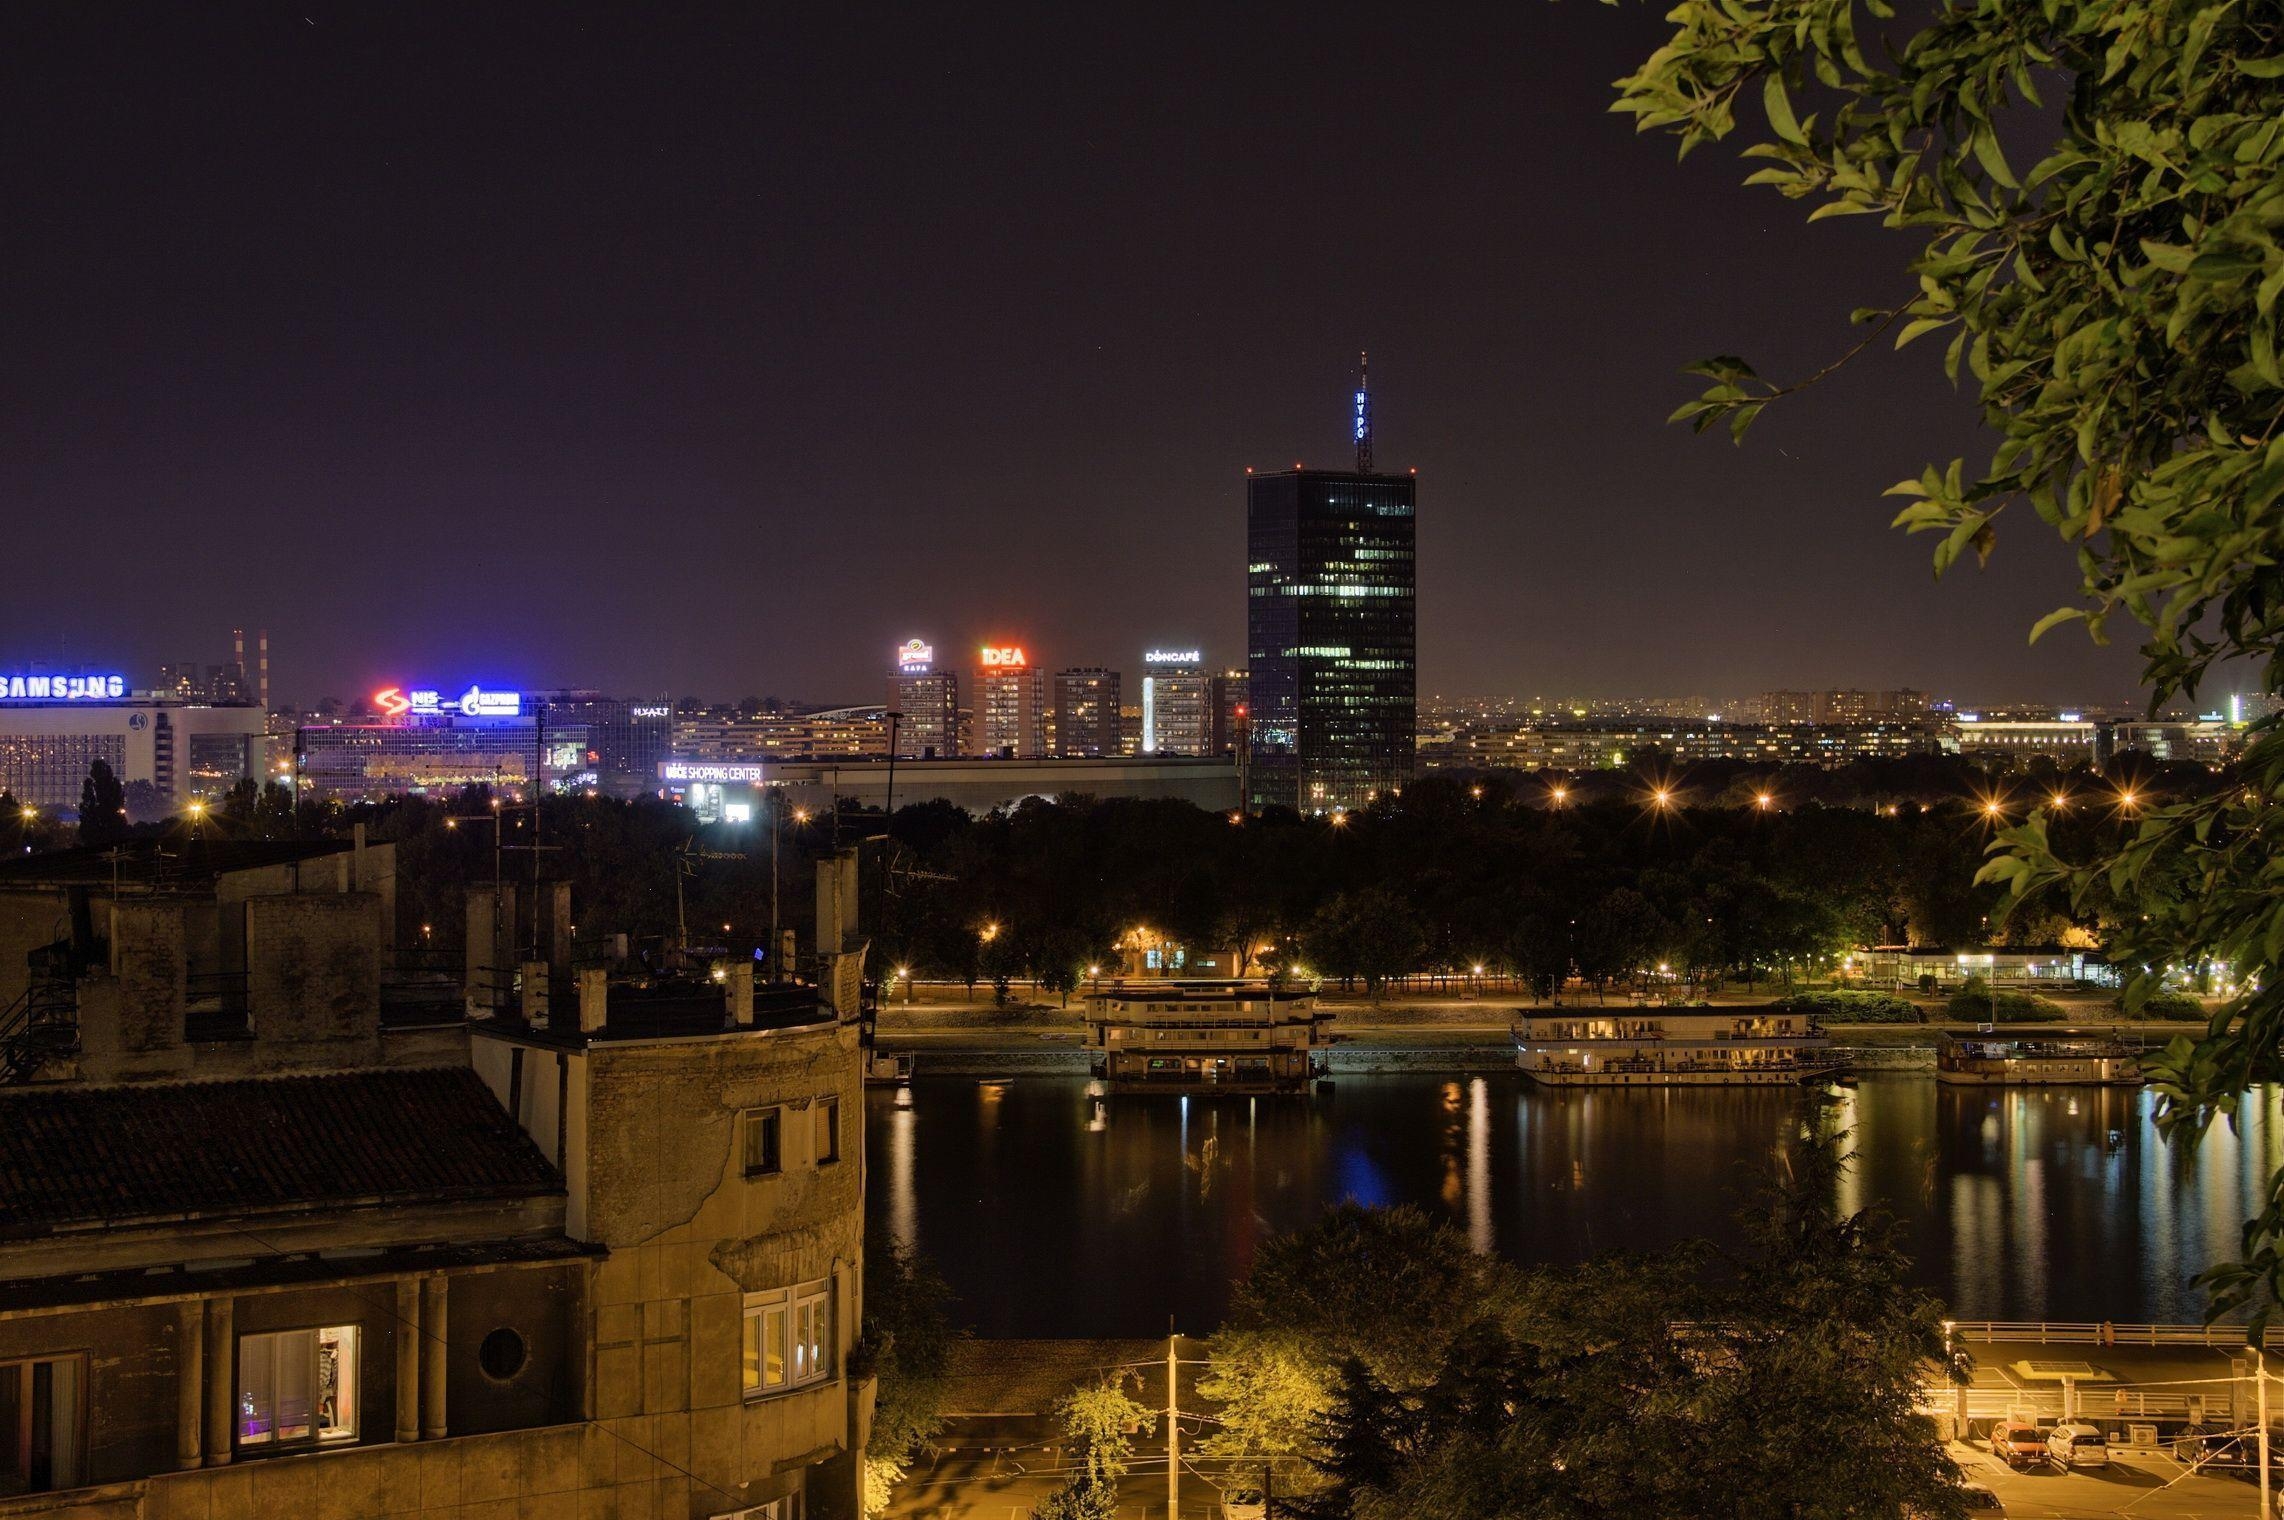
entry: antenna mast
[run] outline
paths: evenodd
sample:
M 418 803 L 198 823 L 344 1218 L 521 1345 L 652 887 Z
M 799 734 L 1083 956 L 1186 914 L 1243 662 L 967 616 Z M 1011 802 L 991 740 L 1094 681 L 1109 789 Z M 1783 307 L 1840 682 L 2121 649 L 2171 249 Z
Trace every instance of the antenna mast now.
M 1374 472 L 1370 397 L 1368 383 L 1368 353 L 1360 351 L 1358 386 L 1354 394 L 1353 411 L 1353 424 L 1357 472 L 1368 475 Z

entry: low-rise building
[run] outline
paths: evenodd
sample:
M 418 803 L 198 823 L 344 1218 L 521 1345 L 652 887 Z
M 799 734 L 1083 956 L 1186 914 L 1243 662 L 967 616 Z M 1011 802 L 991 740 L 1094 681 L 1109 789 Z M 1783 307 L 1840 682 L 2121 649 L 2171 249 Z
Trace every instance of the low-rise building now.
M 244 897 L 244 999 L 202 1010 L 189 967 L 218 960 L 226 912 L 212 885 L 154 876 L 143 893 L 67 903 L 52 1027 L 71 1035 L 0 1087 L 0 1375 L 13 1417 L 0 1438 L 0 1517 L 100 1520 L 628 1515 L 818 1520 L 855 1513 L 871 1386 L 851 1364 L 862 1305 L 861 964 L 852 855 L 821 868 L 815 977 L 757 989 L 750 964 L 678 986 L 569 962 L 568 936 L 542 937 L 551 958 L 519 965 L 511 999 L 401 1027 L 384 1017 L 382 894 L 311 856 L 274 891 Z M 496 896 L 469 911 L 471 981 L 524 939 Z

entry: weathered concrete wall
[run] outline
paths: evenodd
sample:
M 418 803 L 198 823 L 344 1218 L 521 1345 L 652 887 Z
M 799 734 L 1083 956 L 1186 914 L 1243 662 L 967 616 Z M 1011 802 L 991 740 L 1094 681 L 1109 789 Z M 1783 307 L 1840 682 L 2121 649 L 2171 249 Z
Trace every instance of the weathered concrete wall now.
M 257 1045 L 257 1064 L 272 1068 L 318 1064 L 369 1064 L 379 1060 L 380 903 L 369 892 L 256 898 L 245 904 L 248 966 L 248 1007 Z
M 773 1496 L 767 1486 L 853 1448 L 844 1368 L 861 1318 L 863 1157 L 861 1072 L 855 1028 L 835 1025 L 636 1046 L 592 1046 L 584 1062 L 584 1177 L 587 1236 L 611 1247 L 595 1276 L 595 1413 L 603 1419 L 643 1418 L 685 1440 L 693 1475 L 749 1505 Z M 835 1377 L 811 1388 L 747 1399 L 742 1384 L 742 1296 L 822 1278 L 834 1281 Z M 738 1119 L 747 1108 L 784 1105 L 781 1172 L 750 1178 L 744 1174 Z M 840 1159 L 821 1162 L 813 1153 L 813 1104 L 826 1097 L 840 1103 Z M 810 1473 L 811 1513 L 846 1512 L 846 1503 L 819 1485 L 848 1476 L 845 1463 L 835 1474 Z M 669 1518 L 700 1517 L 737 1505 L 706 1504 L 702 1493 Z
M 180 899 L 163 898 L 125 901 L 107 913 L 112 946 L 111 971 L 93 970 L 78 985 L 82 1045 L 80 1072 L 96 1082 L 171 1075 L 187 1070 L 191 1056 L 183 1046 L 187 980 L 187 905 Z
M 584 1343 L 579 1326 L 583 1263 L 554 1268 L 461 1275 L 450 1279 L 447 1315 L 447 1407 L 452 1433 L 481 1434 L 564 1422 L 582 1413 L 580 1375 L 584 1370 Z M 495 1376 L 483 1366 L 480 1354 L 487 1338 L 503 1330 L 520 1339 L 525 1358 L 523 1365 L 505 1377 Z

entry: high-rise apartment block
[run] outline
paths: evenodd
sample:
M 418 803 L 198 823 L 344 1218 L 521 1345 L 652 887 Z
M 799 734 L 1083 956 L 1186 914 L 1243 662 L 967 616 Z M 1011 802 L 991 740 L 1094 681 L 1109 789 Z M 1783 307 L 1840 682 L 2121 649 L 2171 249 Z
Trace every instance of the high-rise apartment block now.
M 916 637 L 898 648 L 896 658 L 897 670 L 890 683 L 889 711 L 900 715 L 895 727 L 895 753 L 899 759 L 953 758 L 961 753 L 961 725 L 959 684 L 956 670 L 936 668 L 933 647 Z
M 1142 725 L 1140 753 L 1175 756 L 1202 756 L 1208 753 L 1209 723 L 1208 681 L 1197 649 L 1152 648 L 1145 654 L 1142 687 Z
M 1361 806 L 1383 791 L 1400 787 L 1413 768 L 1416 710 L 1415 478 L 1373 471 L 1368 390 L 1359 386 L 1355 406 L 1358 467 L 1355 471 L 1297 469 L 1248 479 L 1248 615 L 1251 728 L 1250 806 L 1283 805 L 1314 813 Z
M 979 753 L 990 758 L 1038 759 L 1046 757 L 1049 713 L 1046 671 L 1032 665 L 1024 649 L 1013 645 L 988 645 L 979 650 L 975 694 L 975 728 Z
M 1056 754 L 1063 758 L 1112 757 L 1119 753 L 1120 672 L 1102 667 L 1085 667 L 1059 671 L 1054 678 L 1054 721 Z

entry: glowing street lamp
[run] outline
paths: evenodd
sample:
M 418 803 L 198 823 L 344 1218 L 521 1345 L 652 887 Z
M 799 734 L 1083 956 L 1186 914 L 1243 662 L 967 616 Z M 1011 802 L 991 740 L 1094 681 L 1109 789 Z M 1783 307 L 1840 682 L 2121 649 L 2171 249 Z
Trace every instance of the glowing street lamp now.
M 1756 807 L 1764 811 L 1773 806 L 1773 795 L 1765 791 L 1758 794 L 1755 799 Z
M 996 921 L 986 922 L 979 932 L 979 938 L 983 941 L 988 943 L 996 939 L 1000 933 L 1001 927 Z
M 1345 810 L 1335 810 L 1330 816 L 1329 821 L 1331 826 L 1336 829 L 1343 828 L 1347 825 L 1348 819 Z
M 1567 801 L 1568 791 L 1566 787 L 1559 785 L 1551 789 L 1551 799 L 1554 806 L 1559 809 Z

